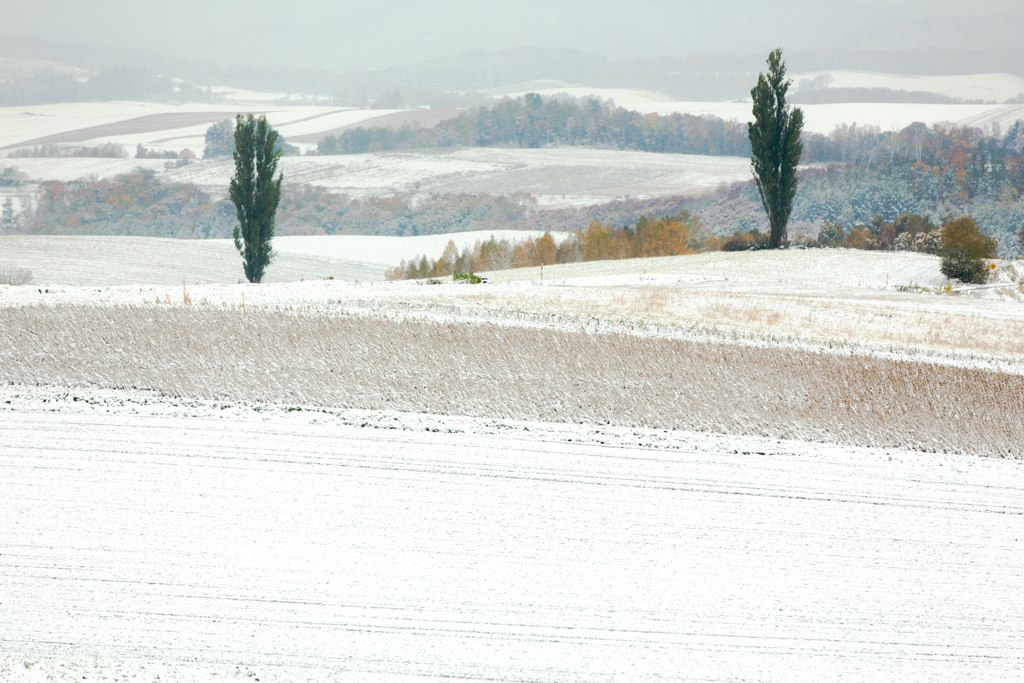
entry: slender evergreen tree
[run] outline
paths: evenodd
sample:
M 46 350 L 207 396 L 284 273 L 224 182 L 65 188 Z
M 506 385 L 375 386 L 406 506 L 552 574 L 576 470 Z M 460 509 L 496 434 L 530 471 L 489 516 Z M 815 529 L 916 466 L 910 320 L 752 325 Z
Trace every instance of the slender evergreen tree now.
M 265 116 L 256 119 L 250 114 L 245 117 L 238 115 L 234 134 L 235 146 L 233 154 L 236 170 L 230 184 L 230 198 L 236 208 L 239 225 L 234 228 L 234 243 L 243 258 L 244 272 L 250 283 L 259 283 L 273 256 L 272 246 L 275 224 L 275 217 L 280 200 L 283 173 L 274 181 L 274 175 L 281 152 L 274 149 L 278 134 L 268 126 Z
M 9 196 L 3 204 L 2 215 L 0 218 L 0 226 L 2 226 L 4 232 L 13 233 L 16 226 L 16 220 L 13 199 Z
M 782 50 L 776 49 L 770 53 L 767 62 L 769 67 L 767 75 L 760 73 L 756 87 L 751 90 L 754 122 L 748 124 L 748 133 L 751 145 L 753 175 L 770 224 L 769 248 L 777 248 L 783 245 L 797 187 L 796 169 L 802 154 L 801 136 L 803 123 L 803 112 L 800 108 L 791 109 L 785 100 L 791 81 L 786 78 L 786 70 L 781 58 Z

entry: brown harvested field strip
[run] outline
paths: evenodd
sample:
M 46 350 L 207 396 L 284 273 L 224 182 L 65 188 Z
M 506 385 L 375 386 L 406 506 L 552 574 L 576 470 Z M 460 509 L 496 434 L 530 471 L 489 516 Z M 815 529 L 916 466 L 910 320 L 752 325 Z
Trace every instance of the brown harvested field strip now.
M 710 343 L 460 323 L 445 324 L 364 317 L 202 307 L 57 307 L 8 308 L 0 311 L 0 381 L 6 383 L 148 389 L 172 396 L 302 404 L 341 408 L 382 409 L 486 417 L 633 425 L 801 439 L 854 445 L 898 447 L 1021 457 L 1024 453 L 1024 377 L 948 366 Z
M 112 123 L 67 131 L 8 145 L 0 148 L 5 149 L 28 146 L 58 143 L 76 143 L 104 137 L 145 133 L 183 128 L 191 126 L 217 122 L 226 118 L 234 118 L 237 112 L 201 112 L 167 113 L 146 115 Z
M 417 125 L 423 128 L 430 128 L 435 126 L 441 121 L 458 117 L 465 110 L 453 109 L 414 109 L 386 114 L 378 117 L 349 124 L 329 130 L 311 134 L 291 136 L 287 137 L 289 142 L 317 143 L 329 135 L 338 135 L 348 129 L 377 127 L 398 128 L 404 125 Z

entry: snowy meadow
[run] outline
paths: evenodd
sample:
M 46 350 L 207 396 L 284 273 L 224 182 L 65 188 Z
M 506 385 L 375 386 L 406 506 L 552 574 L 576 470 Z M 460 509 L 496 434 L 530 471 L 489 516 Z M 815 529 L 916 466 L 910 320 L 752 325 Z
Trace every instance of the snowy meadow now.
M 938 272 L 938 258 L 919 254 L 831 250 L 725 253 L 492 272 L 482 285 L 323 280 L 242 285 L 217 274 L 212 252 L 181 252 L 172 264 L 146 255 L 158 240 L 110 238 L 94 251 L 135 253 L 131 268 L 97 270 L 85 251 L 77 261 L 58 238 L 45 238 L 27 265 L 52 263 L 28 285 L 0 287 L 0 550 L 0 680 L 523 681 L 878 681 L 1009 680 L 1024 666 L 1024 585 L 1017 561 L 1024 547 L 1024 317 L 1021 263 L 998 262 L 995 286 L 954 291 Z M 280 243 L 293 256 L 377 264 L 398 248 L 319 237 Z M 172 280 L 203 263 L 208 282 Z
M 880 681 L 1011 680 L 1024 660 L 1019 637 L 1024 593 L 1019 566 L 1024 483 L 1020 461 L 631 428 L 431 416 L 389 411 L 309 410 L 263 404 L 172 399 L 145 392 L 5 387 L 0 394 L 0 513 L 7 522 L 0 531 L 1 679 L 21 681 L 121 680 L 400 681 L 671 681 Z

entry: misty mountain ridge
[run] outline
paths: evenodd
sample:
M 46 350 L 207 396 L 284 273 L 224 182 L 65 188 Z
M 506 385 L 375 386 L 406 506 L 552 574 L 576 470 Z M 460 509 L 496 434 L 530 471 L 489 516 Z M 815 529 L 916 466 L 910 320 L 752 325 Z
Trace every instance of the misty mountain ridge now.
M 1008 3 L 975 3 L 912 1 L 880 8 L 864 2 L 822 3 L 815 0 L 784 0 L 767 6 L 738 0 L 708 3 L 685 0 L 668 4 L 649 0 L 625 4 L 612 0 L 594 0 L 585 6 L 564 0 L 521 0 L 515 3 L 480 3 L 467 0 L 440 0 L 429 4 L 403 0 L 388 0 L 350 10 L 339 9 L 306 19 L 296 11 L 286 21 L 246 26 L 243 30 L 208 30 L 188 39 L 147 43 L 148 50 L 168 56 L 212 61 L 225 64 L 279 65 L 294 68 L 317 68 L 338 71 L 375 71 L 397 68 L 481 49 L 498 52 L 529 46 L 600 54 L 615 62 L 664 57 L 683 58 L 698 54 L 761 54 L 781 45 L 792 51 L 834 48 L 882 50 L 947 49 L 967 50 L 1017 47 L 1024 19 L 1020 8 Z
M 331 98 L 338 105 L 365 107 L 382 96 L 400 92 L 403 104 L 415 106 L 431 105 L 446 93 L 495 93 L 519 84 L 543 81 L 597 88 L 623 88 L 649 90 L 678 101 L 726 101 L 747 97 L 758 73 L 764 70 L 765 53 L 691 55 L 684 57 L 659 57 L 614 61 L 599 53 L 565 48 L 523 47 L 500 50 L 473 50 L 390 69 L 337 71 L 328 69 L 299 69 L 280 66 L 232 65 L 194 59 L 182 59 L 129 49 L 80 44 L 64 44 L 36 38 L 0 37 L 0 81 L 50 72 L 79 76 L 126 68 L 141 69 L 163 76 L 185 79 L 195 88 L 221 86 Z M 831 48 L 812 50 L 786 50 L 784 54 L 790 74 L 848 70 L 911 75 L 965 75 L 1006 72 L 1024 76 L 1024 49 L 951 50 L 947 49 L 856 50 Z M 445 106 L 469 106 L 478 100 L 471 99 Z

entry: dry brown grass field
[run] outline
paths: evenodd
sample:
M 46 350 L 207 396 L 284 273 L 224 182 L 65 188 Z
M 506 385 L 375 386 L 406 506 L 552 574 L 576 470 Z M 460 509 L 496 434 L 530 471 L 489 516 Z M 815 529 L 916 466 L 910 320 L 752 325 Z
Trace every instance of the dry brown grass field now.
M 1024 376 L 954 366 L 777 348 L 477 323 L 397 319 L 323 312 L 203 306 L 125 306 L 103 307 L 57 305 L 0 308 L 0 380 L 7 383 L 153 390 L 164 395 L 569 422 L 601 423 L 719 432 L 838 443 L 1020 457 L 1024 454 Z
M 559 320 L 585 326 L 613 323 L 620 327 L 675 332 L 688 331 L 720 338 L 777 339 L 820 346 L 829 344 L 856 345 L 868 348 L 1004 358 L 1016 363 L 1024 361 L 1024 319 L 1020 304 L 1000 301 L 980 301 L 954 296 L 929 296 L 904 292 L 806 288 L 803 292 L 789 285 L 776 289 L 717 283 L 713 286 L 575 287 L 550 287 L 526 289 L 512 293 L 492 287 L 464 288 L 456 292 L 430 287 L 409 288 L 390 298 L 388 304 L 412 311 L 457 311 L 465 316 L 509 320 Z M 380 297 L 358 299 L 358 293 L 348 302 L 368 308 L 379 305 Z

